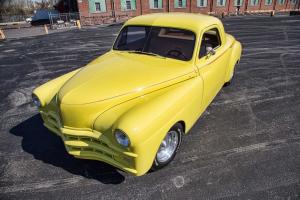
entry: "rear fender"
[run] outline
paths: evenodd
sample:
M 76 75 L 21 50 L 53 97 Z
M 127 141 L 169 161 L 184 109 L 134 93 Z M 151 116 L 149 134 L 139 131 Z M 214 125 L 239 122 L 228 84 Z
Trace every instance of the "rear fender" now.
M 226 74 L 225 82 L 229 82 L 231 79 L 233 75 L 235 65 L 239 62 L 241 56 L 242 48 L 241 43 L 235 40 L 234 39 L 234 43 L 231 52 L 230 61 L 229 59 L 228 68 Z

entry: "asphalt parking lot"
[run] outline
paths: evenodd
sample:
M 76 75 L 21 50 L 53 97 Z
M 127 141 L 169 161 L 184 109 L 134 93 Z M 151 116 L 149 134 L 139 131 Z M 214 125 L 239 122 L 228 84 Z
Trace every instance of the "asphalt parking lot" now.
M 37 111 L 30 103 L 33 88 L 53 78 L 82 66 L 98 56 L 108 51 L 120 26 L 87 28 L 65 32 L 19 39 L 11 39 L 0 42 L 0 121 L 0 199 L 155 199 L 300 199 L 300 17 L 290 17 L 286 16 L 274 17 L 232 17 L 223 19 L 226 30 L 240 40 L 243 46 L 243 56 L 237 68 L 235 79 L 232 85 L 223 89 L 184 139 L 180 151 L 171 165 L 159 171 L 139 177 L 134 177 L 101 162 L 75 159 L 67 154 L 60 139 L 43 127 L 41 119 Z

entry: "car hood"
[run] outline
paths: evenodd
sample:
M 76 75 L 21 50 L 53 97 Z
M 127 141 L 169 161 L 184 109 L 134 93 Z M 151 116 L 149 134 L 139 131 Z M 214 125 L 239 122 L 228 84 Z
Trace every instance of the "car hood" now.
M 134 96 L 142 95 L 148 92 L 185 80 L 196 74 L 190 62 L 178 61 L 173 59 L 123 52 L 110 51 L 104 55 L 94 60 L 67 81 L 60 90 L 58 94 L 59 100 L 61 104 L 71 104 L 71 105 L 91 103 L 111 99 L 117 97 L 129 95 Z

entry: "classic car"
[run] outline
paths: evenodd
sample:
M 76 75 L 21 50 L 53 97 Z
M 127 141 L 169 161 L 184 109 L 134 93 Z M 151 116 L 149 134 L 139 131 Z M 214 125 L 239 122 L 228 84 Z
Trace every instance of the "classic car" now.
M 138 176 L 142 175 L 151 170 L 157 170 L 171 162 L 179 148 L 182 138 L 190 129 L 224 85 L 228 85 L 232 80 L 236 65 L 239 61 L 241 56 L 241 44 L 232 36 L 226 33 L 220 20 L 214 17 L 200 14 L 170 13 L 166 14 L 152 14 L 135 17 L 127 21 L 121 29 L 113 45 L 112 49 L 83 67 L 48 82 L 33 90 L 33 102 L 38 108 L 45 125 L 48 129 L 61 137 L 68 153 L 78 158 L 98 160 L 114 166 L 119 169 Z

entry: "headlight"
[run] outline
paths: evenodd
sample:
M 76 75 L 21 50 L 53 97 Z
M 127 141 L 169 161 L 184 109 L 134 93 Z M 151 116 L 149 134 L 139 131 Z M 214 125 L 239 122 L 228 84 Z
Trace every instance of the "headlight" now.
M 117 142 L 121 145 L 125 147 L 129 147 L 130 145 L 130 141 L 128 137 L 125 133 L 120 130 L 116 130 L 115 133 L 115 137 Z
M 32 101 L 35 106 L 39 108 L 41 107 L 41 103 L 38 97 L 34 94 L 32 94 Z

